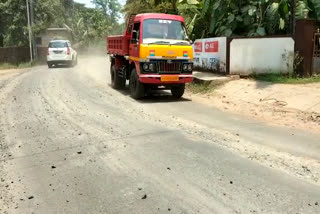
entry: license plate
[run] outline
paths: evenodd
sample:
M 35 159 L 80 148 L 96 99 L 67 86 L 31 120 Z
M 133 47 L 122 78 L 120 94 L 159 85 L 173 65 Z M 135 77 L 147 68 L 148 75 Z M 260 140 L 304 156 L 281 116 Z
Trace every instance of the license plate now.
M 176 59 L 178 57 L 174 56 L 166 56 L 163 58 L 168 59 Z
M 61 51 L 54 51 L 55 54 L 61 54 L 63 52 Z
M 179 76 L 177 75 L 164 75 L 166 76 L 161 76 L 161 81 L 163 82 L 178 81 L 179 81 Z

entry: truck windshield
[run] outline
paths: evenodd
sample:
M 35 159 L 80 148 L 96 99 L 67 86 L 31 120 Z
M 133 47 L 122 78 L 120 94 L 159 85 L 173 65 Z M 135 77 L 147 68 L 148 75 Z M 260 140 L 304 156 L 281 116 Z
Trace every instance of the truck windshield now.
M 183 23 L 179 21 L 170 20 L 150 19 L 149 19 L 144 21 L 143 26 L 143 43 L 147 43 L 148 44 L 152 43 L 169 44 L 188 44 L 188 37 Z

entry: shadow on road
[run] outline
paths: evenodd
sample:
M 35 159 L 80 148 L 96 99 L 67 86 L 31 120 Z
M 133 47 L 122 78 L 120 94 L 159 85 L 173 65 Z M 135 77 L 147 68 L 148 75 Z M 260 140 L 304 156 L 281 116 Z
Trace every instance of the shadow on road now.
M 138 102 L 143 103 L 165 103 L 184 102 L 188 102 L 192 101 L 192 100 L 184 98 L 183 97 L 179 99 L 173 97 L 170 92 L 164 91 L 158 91 L 158 92 L 147 96 L 141 99 L 137 100 Z
M 264 89 L 272 86 L 274 84 L 270 82 L 258 81 L 257 79 L 256 84 L 256 86 L 254 86 L 258 89 Z
M 168 90 L 154 90 L 156 91 L 152 91 L 148 92 L 146 96 L 136 101 L 140 103 L 147 103 L 145 104 L 152 103 L 162 103 L 181 102 L 188 102 L 192 101 L 191 99 L 181 98 L 180 99 L 174 98 Z M 116 90 L 118 91 L 125 96 L 129 97 L 133 100 L 136 100 L 130 97 L 129 87 L 130 86 L 126 85 L 126 88 L 122 90 Z M 112 87 L 111 84 L 107 84 L 110 86 L 108 87 Z
M 51 70 L 58 69 L 62 69 L 60 68 L 65 69 L 69 69 L 75 67 L 73 66 L 66 65 L 62 64 L 58 64 L 60 65 L 54 65 L 54 66 L 50 68 L 50 70 L 53 69 Z

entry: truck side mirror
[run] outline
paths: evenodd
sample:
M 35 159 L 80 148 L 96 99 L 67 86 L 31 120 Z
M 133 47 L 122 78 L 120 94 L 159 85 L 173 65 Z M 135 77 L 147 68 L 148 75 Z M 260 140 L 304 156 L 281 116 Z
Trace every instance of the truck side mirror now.
M 137 44 L 138 42 L 138 40 L 136 39 L 131 39 L 131 44 Z

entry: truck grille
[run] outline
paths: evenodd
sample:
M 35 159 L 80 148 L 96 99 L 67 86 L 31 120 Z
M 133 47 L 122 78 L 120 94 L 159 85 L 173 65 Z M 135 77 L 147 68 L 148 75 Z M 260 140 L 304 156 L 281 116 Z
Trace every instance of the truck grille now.
M 160 73 L 181 73 L 182 65 L 182 63 L 180 62 L 173 62 L 169 63 L 166 61 L 161 61 L 156 63 L 157 71 Z

